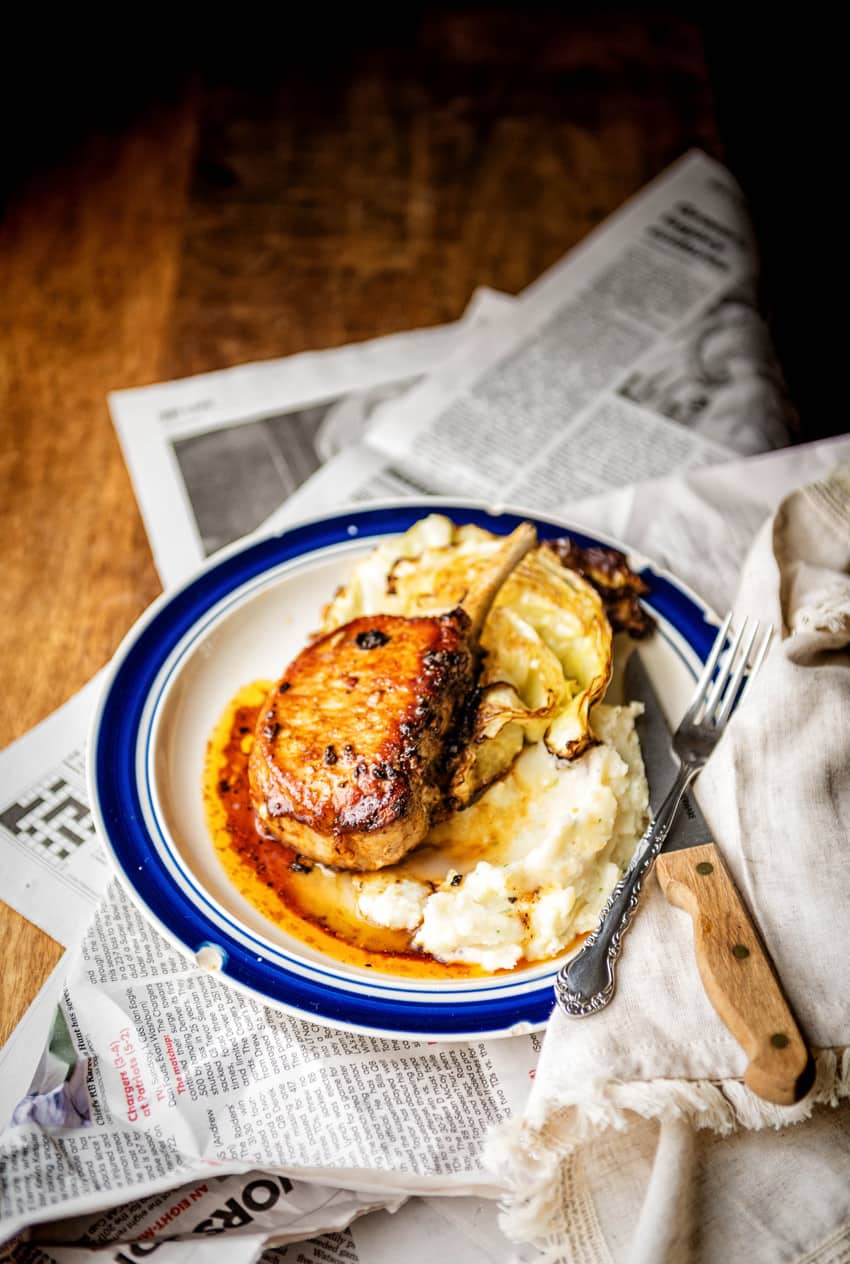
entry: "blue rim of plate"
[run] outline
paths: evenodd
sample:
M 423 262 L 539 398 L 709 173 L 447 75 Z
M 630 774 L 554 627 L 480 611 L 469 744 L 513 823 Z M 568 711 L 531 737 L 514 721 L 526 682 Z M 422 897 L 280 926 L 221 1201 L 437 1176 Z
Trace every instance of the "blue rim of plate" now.
M 195 959 L 204 947 L 216 946 L 222 979 L 258 1000 L 311 1021 L 388 1038 L 460 1040 L 511 1034 L 543 1027 L 553 1008 L 553 981 L 559 962 L 550 962 L 524 976 L 499 975 L 457 986 L 457 981 L 419 983 L 381 974 L 363 979 L 330 958 L 322 965 L 259 939 L 208 897 L 196 881 L 175 874 L 175 850 L 156 814 L 147 780 L 148 748 L 167 666 L 233 596 L 274 571 L 355 541 L 402 533 L 423 516 L 438 510 L 459 524 L 471 523 L 504 535 L 522 521 L 533 521 L 542 540 L 568 535 L 581 545 L 623 546 L 603 536 L 592 536 L 561 521 L 437 498 L 427 500 L 386 503 L 305 522 L 271 535 L 234 545 L 213 558 L 179 588 L 162 595 L 130 631 L 113 660 L 93 722 L 87 755 L 92 812 L 116 869 L 137 906 L 179 950 Z M 658 629 L 691 672 L 707 657 L 717 629 L 716 615 L 684 586 L 649 562 L 632 558 L 649 590 L 644 602 L 656 617 Z M 317 610 L 326 595 L 317 593 Z

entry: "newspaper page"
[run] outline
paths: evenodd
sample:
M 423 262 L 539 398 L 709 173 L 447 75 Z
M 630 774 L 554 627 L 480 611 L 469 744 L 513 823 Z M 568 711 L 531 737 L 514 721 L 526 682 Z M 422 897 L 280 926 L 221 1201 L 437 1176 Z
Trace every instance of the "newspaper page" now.
M 497 1187 L 481 1165 L 481 1145 L 488 1129 L 523 1107 L 541 1043 L 537 1034 L 468 1045 L 379 1039 L 321 1027 L 271 1009 L 231 989 L 178 953 L 148 924 L 116 882 L 108 888 L 71 969 L 41 1074 L 16 1108 L 3 1140 L 4 1185 L 0 1194 L 0 1214 L 6 1236 L 42 1222 L 99 1211 L 217 1175 L 258 1171 L 360 1192 L 389 1203 L 408 1193 L 497 1193 Z
M 259 1257 L 263 1264 L 400 1264 L 432 1264 L 436 1254 L 457 1264 L 511 1264 L 539 1258 L 534 1249 L 512 1250 L 498 1225 L 498 1204 L 493 1200 L 421 1197 L 371 1214 L 368 1201 L 349 1194 L 249 1172 L 245 1177 L 215 1178 L 95 1216 L 56 1224 L 40 1232 L 37 1242 L 21 1242 L 12 1251 L 16 1264 L 129 1264 L 155 1251 L 159 1264 L 219 1264 L 225 1245 L 227 1264 L 250 1264 Z M 336 1221 L 342 1227 L 312 1236 L 312 1225 Z M 275 1204 L 258 1215 L 250 1205 L 276 1197 Z M 236 1222 L 250 1215 L 252 1220 L 240 1229 Z M 167 1226 L 173 1231 L 170 1239 L 160 1236 Z M 207 1232 L 213 1216 L 218 1233 Z M 287 1243 L 268 1247 L 270 1239 Z
M 369 1203 L 345 1191 L 334 1191 L 251 1172 L 243 1177 L 216 1177 L 98 1215 L 57 1223 L 39 1232 L 37 1242 L 20 1242 L 12 1252 L 16 1264 L 129 1264 L 155 1251 L 160 1264 L 218 1264 L 225 1248 L 227 1264 L 250 1264 L 260 1256 L 261 1264 L 422 1264 L 431 1264 L 437 1255 L 458 1264 L 515 1264 L 540 1258 L 534 1248 L 512 1249 L 499 1227 L 496 1201 L 470 1198 L 422 1197 L 370 1213 Z M 336 1223 L 341 1227 L 312 1236 L 312 1225 Z M 162 1238 L 163 1229 L 171 1229 L 172 1237 Z M 257 1203 L 273 1201 L 272 1205 L 258 1208 Z
M 108 1261 L 125 1264 L 156 1252 L 158 1260 L 168 1264 L 221 1260 L 224 1250 L 228 1261 L 252 1263 L 271 1242 L 279 1244 L 273 1255 L 286 1259 L 287 1252 L 280 1245 L 315 1236 L 343 1244 L 345 1231 L 354 1219 L 385 1205 L 384 1200 L 253 1170 L 236 1177 L 213 1175 L 96 1215 L 87 1215 L 56 1222 L 40 1231 L 33 1239 L 16 1244 L 12 1252 L 17 1264 L 30 1261 L 34 1264 L 77 1264 L 81 1260 L 104 1264 Z M 397 1198 L 388 1208 L 394 1212 L 403 1200 Z M 335 1258 L 346 1259 L 339 1251 Z
M 411 331 L 352 345 L 233 368 L 109 395 L 109 403 L 161 580 L 166 587 L 185 578 L 210 554 L 254 530 L 324 462 L 357 441 L 379 405 L 402 394 L 443 360 L 466 329 L 487 325 L 512 305 L 508 297 L 483 288 L 475 294 L 463 318 L 456 324 Z
M 360 444 L 333 458 L 301 486 L 271 520 L 273 525 L 326 511 L 344 500 L 430 493 L 521 505 L 545 513 L 565 513 L 576 501 L 615 487 L 788 444 L 796 421 L 756 298 L 757 258 L 743 197 L 728 171 L 702 153 L 693 152 L 663 174 L 523 293 L 505 319 L 486 331 L 467 330 L 454 352 L 417 387 L 380 408 Z
M 404 1200 L 370 1196 L 257 1172 L 228 1178 L 210 1174 L 207 1180 L 149 1195 L 101 1213 L 57 1221 L 43 1228 L 37 1245 L 26 1235 L 12 1247 L 12 1259 L 33 1264 L 80 1264 L 81 1259 L 97 1264 L 128 1264 L 157 1249 L 164 1264 L 204 1264 L 221 1259 L 218 1235 L 228 1234 L 227 1262 L 251 1264 L 270 1242 L 300 1242 L 312 1261 L 360 1264 L 345 1228 L 353 1219 L 379 1207 L 395 1212 Z M 66 1126 L 72 1116 L 74 1052 L 67 1047 L 67 1025 L 57 1005 L 63 991 L 72 953 L 65 954 L 0 1052 L 0 1130 L 23 1108 L 39 1114 L 41 1126 Z M 0 1169 L 6 1170 L 4 1145 L 0 1140 Z M 471 1210 L 461 1222 L 479 1223 Z M 89 1113 L 80 1113 L 81 1126 L 89 1126 Z M 7 1237 L 0 1223 L 0 1244 Z M 314 1243 L 302 1240 L 319 1234 Z M 31 1105 L 38 1098 L 39 1113 Z

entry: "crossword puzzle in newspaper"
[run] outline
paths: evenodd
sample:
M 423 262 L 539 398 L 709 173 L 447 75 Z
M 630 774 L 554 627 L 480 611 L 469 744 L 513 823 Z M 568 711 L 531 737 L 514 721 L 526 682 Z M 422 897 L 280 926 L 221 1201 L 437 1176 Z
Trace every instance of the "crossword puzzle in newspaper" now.
M 75 943 L 87 925 L 110 876 L 110 865 L 92 820 L 86 784 L 85 739 L 98 682 L 97 677 L 56 712 L 0 754 L 0 872 L 3 876 L 2 899 L 64 946 Z
M 54 864 L 66 861 L 82 844 L 97 839 L 85 794 L 84 753 L 79 750 L 73 752 L 52 772 L 41 779 L 18 798 L 0 808 L 0 825 L 13 841 L 34 851 L 42 859 Z

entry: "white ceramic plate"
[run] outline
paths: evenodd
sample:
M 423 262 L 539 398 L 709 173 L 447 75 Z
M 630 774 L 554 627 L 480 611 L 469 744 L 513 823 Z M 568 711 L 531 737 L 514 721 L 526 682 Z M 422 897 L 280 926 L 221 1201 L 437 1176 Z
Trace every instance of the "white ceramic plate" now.
M 94 814 L 118 870 L 139 907 L 180 950 L 219 971 L 222 979 L 260 1000 L 314 1021 L 380 1036 L 450 1040 L 514 1034 L 544 1025 L 553 1005 L 552 981 L 561 961 L 550 961 L 516 972 L 482 979 L 417 981 L 341 964 L 286 934 L 238 894 L 221 868 L 204 820 L 201 786 L 207 739 L 228 702 L 242 685 L 259 678 L 276 679 L 318 624 L 320 610 L 355 561 L 383 536 L 401 533 L 425 514 L 439 510 L 458 523 L 471 522 L 505 535 L 523 519 L 512 513 L 491 513 L 480 506 L 435 500 L 365 508 L 289 528 L 280 534 L 232 548 L 214 558 L 179 589 L 161 597 L 132 630 L 115 656 L 95 718 L 88 755 Z M 686 588 L 642 560 L 630 559 L 650 586 L 646 603 L 656 620 L 657 632 L 640 648 L 671 722 L 683 712 L 698 669 L 714 639 L 718 620 Z M 535 519 L 541 539 L 570 534 L 581 544 L 617 542 L 594 540 L 562 523 Z

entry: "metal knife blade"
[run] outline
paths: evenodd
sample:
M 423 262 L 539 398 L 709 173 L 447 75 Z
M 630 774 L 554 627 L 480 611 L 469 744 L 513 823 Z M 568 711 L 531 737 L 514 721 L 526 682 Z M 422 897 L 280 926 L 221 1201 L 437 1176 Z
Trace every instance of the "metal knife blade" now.
M 673 783 L 679 763 L 672 752 L 672 737 L 670 728 L 646 668 L 638 651 L 634 649 L 627 662 L 624 676 L 625 700 L 642 702 L 645 712 L 636 722 L 649 788 L 651 811 L 655 814 Z M 664 845 L 664 851 L 673 851 L 712 841 L 713 836 L 695 798 L 689 791 L 684 797 L 678 816 Z

